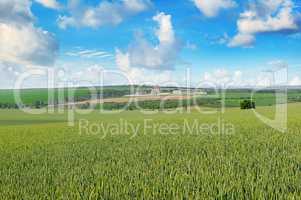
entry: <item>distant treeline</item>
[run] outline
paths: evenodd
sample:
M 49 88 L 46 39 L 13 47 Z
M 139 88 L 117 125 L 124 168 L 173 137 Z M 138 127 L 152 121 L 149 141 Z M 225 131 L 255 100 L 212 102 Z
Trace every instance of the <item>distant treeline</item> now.
M 33 104 L 29 105 L 20 105 L 12 103 L 1 103 L 0 101 L 0 109 L 19 109 L 21 106 L 22 108 L 26 107 L 38 109 L 43 108 L 49 105 L 43 101 L 37 101 Z
M 149 110 L 159 110 L 174 109 L 182 107 L 186 108 L 192 106 L 200 106 L 205 105 L 209 107 L 219 107 L 221 106 L 221 102 L 220 98 L 196 98 L 198 99 L 174 100 L 165 100 L 167 101 L 153 100 L 142 101 L 127 103 L 106 103 L 99 105 L 96 106 L 96 109 L 113 110 L 121 110 L 119 109 L 132 110 L 142 109 Z
M 294 96 L 290 97 L 289 96 L 288 101 L 293 103 L 294 102 L 301 102 L 301 96 L 297 96 L 293 97 Z
M 0 103 L 0 109 L 18 109 L 18 105 L 17 104 L 7 103 Z

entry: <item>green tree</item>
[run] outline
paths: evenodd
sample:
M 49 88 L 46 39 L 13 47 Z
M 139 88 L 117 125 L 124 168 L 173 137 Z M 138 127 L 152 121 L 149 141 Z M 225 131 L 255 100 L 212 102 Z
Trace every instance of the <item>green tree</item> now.
M 240 105 L 241 109 L 255 109 L 256 107 L 255 102 L 251 100 L 244 100 L 240 102 Z

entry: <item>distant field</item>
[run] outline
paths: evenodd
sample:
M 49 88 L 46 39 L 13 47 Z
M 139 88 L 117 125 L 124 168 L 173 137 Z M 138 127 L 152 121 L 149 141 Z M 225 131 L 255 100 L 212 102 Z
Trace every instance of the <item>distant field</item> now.
M 21 97 L 24 104 L 30 106 L 34 105 L 38 100 L 47 104 L 48 100 L 48 92 L 52 93 L 54 95 L 54 99 L 58 99 L 58 90 L 37 89 L 28 89 L 24 90 L 21 90 Z M 104 98 L 107 99 L 105 102 L 124 102 L 128 100 L 128 98 L 124 98 L 124 95 L 131 94 L 130 90 L 128 86 L 108 86 L 103 89 L 102 93 Z M 240 101 L 243 99 L 251 98 L 252 91 L 248 90 L 228 90 L 226 93 L 225 105 L 228 107 L 239 107 Z M 253 98 L 256 102 L 256 106 L 270 106 L 275 104 L 275 94 L 270 91 L 262 91 L 254 94 Z M 90 99 L 91 93 L 87 88 L 70 89 L 70 91 L 75 93 L 74 94 L 75 101 L 80 102 L 86 102 Z M 0 104 L 15 104 L 14 91 L 12 90 L 0 90 Z M 209 91 L 207 95 L 202 95 L 198 98 L 202 98 L 206 99 L 207 106 L 215 106 L 220 104 L 221 100 L 220 94 L 216 95 L 213 91 Z M 288 102 L 301 102 L 301 90 L 288 90 Z M 60 91 L 62 95 L 66 100 L 69 92 L 65 89 Z M 145 101 L 148 100 L 154 100 L 155 96 L 154 98 L 148 97 L 150 99 L 144 98 L 139 99 Z M 96 91 L 100 96 L 101 91 L 97 87 Z M 144 89 L 150 89 L 148 86 Z
M 52 93 L 56 99 L 58 96 L 58 90 L 51 90 L 50 88 L 49 92 L 47 89 L 25 89 L 23 90 L 19 90 L 21 91 L 20 94 L 22 100 L 24 104 L 32 105 L 33 104 L 37 101 L 41 101 L 48 102 L 48 92 Z M 0 90 L 0 103 L 15 103 L 14 90 Z M 86 96 L 90 94 L 89 90 L 85 89 L 76 89 L 75 96 L 77 97 Z M 65 91 L 62 92 L 66 98 L 68 93 L 66 89 Z
M 259 121 L 251 110 L 241 110 L 237 108 L 227 108 L 225 113 L 206 114 L 194 111 L 190 114 L 186 113 L 166 114 L 160 112 L 154 115 L 145 115 L 137 111 L 129 111 L 116 114 L 103 114 L 96 112 L 86 115 L 76 115 L 76 127 L 67 127 L 67 114 L 54 114 L 32 115 L 24 114 L 17 110 L 0 110 L 0 199 L 301 199 L 301 104 L 288 104 L 288 132 L 284 134 L 270 128 Z M 93 123 L 108 125 L 115 123 L 122 119 L 136 125 L 144 123 L 144 119 L 152 120 L 149 125 L 176 123 L 181 128 L 169 134 L 162 134 L 154 133 L 151 129 L 144 132 L 143 128 L 138 128 L 138 134 L 134 137 L 133 132 L 124 130 L 117 134 L 107 134 L 105 138 L 103 130 L 95 135 L 83 133 L 79 134 L 78 120 L 84 118 Z M 183 122 L 186 118 L 188 123 L 192 123 L 196 120 L 201 123 L 214 124 L 220 119 L 226 124 L 234 124 L 235 132 L 229 135 L 213 134 L 198 134 L 197 131 L 185 132 Z M 273 117 L 274 107 L 259 107 L 257 111 L 267 116 Z

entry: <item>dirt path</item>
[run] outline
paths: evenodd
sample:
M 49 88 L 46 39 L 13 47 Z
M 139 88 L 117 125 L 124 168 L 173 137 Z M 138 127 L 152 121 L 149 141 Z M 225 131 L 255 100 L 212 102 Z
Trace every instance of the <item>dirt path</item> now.
M 143 101 L 162 100 L 184 100 L 192 98 L 192 96 L 184 95 L 169 95 L 165 96 L 141 96 L 125 97 L 117 98 L 99 99 L 90 100 L 74 103 L 79 105 L 88 103 L 92 104 L 109 103 L 126 103 L 132 101 L 132 102 Z

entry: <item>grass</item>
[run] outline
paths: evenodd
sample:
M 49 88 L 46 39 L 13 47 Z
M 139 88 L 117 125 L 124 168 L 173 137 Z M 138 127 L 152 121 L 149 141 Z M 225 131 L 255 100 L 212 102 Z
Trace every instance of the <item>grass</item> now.
M 59 89 L 53 89 L 55 90 L 50 89 L 49 91 L 46 89 L 22 89 L 24 90 L 20 90 L 20 95 L 23 103 L 27 105 L 31 105 L 38 101 L 48 102 L 48 92 L 54 95 L 55 99 L 59 99 L 57 98 L 59 92 L 64 94 L 62 95 L 67 98 L 68 91 L 66 90 L 61 89 L 61 91 L 57 90 Z M 0 90 L 0 103 L 11 103 L 11 104 L 15 103 L 15 98 L 14 93 L 18 91 L 16 90 Z M 73 90 L 75 94 L 76 97 L 85 96 L 90 95 L 89 90 L 88 90 L 84 88 L 81 88 Z
M 145 115 L 135 111 L 116 114 L 102 114 L 95 112 L 88 115 L 77 115 L 76 120 L 83 118 L 96 123 L 103 123 L 108 125 L 121 119 L 125 119 L 134 124 L 144 124 L 143 119 L 152 119 L 151 124 L 174 123 L 182 127 L 171 134 L 155 134 L 149 130 L 144 135 L 141 127 L 137 136 L 133 137 L 122 132 L 118 135 L 109 134 L 102 140 L 103 135 L 79 134 L 78 121 L 74 127 L 68 127 L 66 121 L 67 114 L 60 115 L 56 114 L 28 115 L 15 110 L 0 110 L 0 117 L 0 199 L 7 199 L 301 199 L 301 104 L 289 104 L 288 132 L 284 134 L 270 128 L 260 122 L 250 110 L 242 111 L 236 108 L 228 108 L 225 113 L 205 114 L 194 111 L 189 114 L 182 113 L 170 114 L 159 113 L 154 115 Z M 233 123 L 235 127 L 235 134 L 227 135 L 193 134 L 183 134 L 183 120 L 193 123 L 195 119 L 202 123 L 215 123 L 220 116 L 224 123 Z M 271 117 L 274 112 L 272 107 L 259 107 L 257 111 Z

